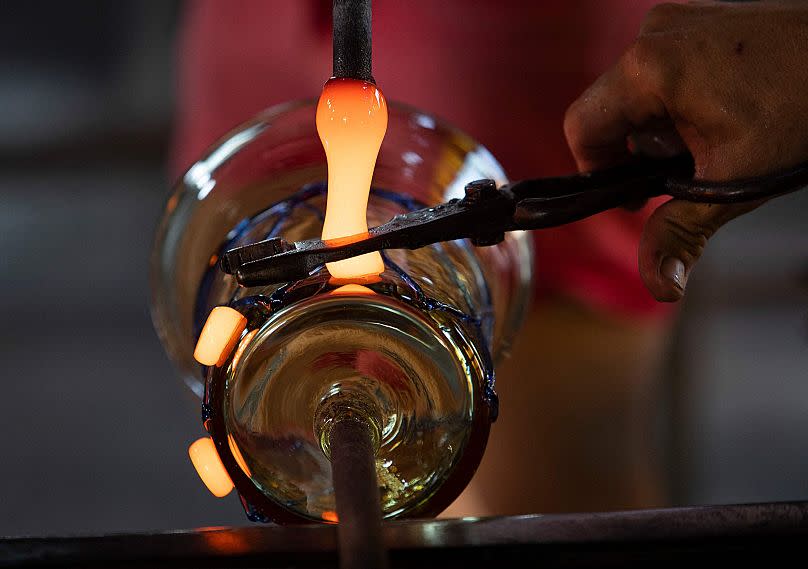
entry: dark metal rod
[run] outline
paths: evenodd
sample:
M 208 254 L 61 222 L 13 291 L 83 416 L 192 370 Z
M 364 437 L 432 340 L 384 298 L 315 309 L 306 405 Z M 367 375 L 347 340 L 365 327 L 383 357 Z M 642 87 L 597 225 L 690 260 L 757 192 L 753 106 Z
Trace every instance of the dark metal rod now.
M 333 0 L 333 77 L 357 79 L 374 83 L 372 72 L 371 0 Z
M 369 427 L 364 423 L 354 419 L 336 420 L 330 432 L 330 450 L 338 520 L 338 537 L 340 564 L 341 569 L 378 569 L 388 567 L 387 553 L 384 547 L 381 530 L 381 508 L 375 464 L 375 453 Z

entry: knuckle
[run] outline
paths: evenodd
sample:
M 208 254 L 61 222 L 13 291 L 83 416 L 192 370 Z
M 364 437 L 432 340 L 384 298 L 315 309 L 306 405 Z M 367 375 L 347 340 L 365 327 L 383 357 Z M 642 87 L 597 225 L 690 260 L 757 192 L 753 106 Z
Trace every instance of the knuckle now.
M 581 117 L 580 104 L 577 100 L 566 110 L 563 123 L 563 129 L 567 142 L 572 146 L 578 141 L 583 129 L 583 122 Z
M 626 52 L 620 62 L 624 75 L 634 82 L 638 82 L 647 90 L 651 92 L 663 101 L 671 101 L 677 89 L 677 83 L 679 75 L 676 71 L 676 57 L 673 50 L 668 49 L 668 42 L 660 36 L 640 35 Z
M 659 40 L 653 36 L 643 35 L 639 35 L 634 41 L 622 57 L 621 62 L 626 73 L 636 75 L 643 75 L 664 64 L 664 60 L 660 52 Z
M 686 5 L 670 2 L 665 2 L 653 6 L 647 13 L 641 27 L 644 32 L 656 32 L 665 30 L 687 9 Z

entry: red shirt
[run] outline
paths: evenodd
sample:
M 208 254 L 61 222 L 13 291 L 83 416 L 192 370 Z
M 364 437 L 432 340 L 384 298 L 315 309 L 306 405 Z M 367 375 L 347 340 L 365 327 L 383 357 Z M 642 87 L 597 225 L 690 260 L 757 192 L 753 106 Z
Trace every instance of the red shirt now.
M 376 1 L 373 6 L 373 62 L 375 78 L 389 99 L 408 103 L 455 124 L 490 149 L 512 179 L 570 173 L 576 169 L 563 135 L 563 116 L 568 105 L 620 56 L 636 35 L 646 11 L 655 3 L 649 0 L 559 0 L 555 1 L 479 0 L 424 0 L 420 1 Z M 178 175 L 218 137 L 264 108 L 285 101 L 318 96 L 331 71 L 330 0 L 199 0 L 189 3 L 179 47 L 178 115 L 173 173 Z M 669 313 L 669 306 L 655 302 L 643 285 L 637 270 L 637 248 L 642 225 L 658 201 L 637 213 L 615 210 L 563 227 L 535 232 L 538 293 L 563 293 L 599 309 L 629 316 L 657 316 Z

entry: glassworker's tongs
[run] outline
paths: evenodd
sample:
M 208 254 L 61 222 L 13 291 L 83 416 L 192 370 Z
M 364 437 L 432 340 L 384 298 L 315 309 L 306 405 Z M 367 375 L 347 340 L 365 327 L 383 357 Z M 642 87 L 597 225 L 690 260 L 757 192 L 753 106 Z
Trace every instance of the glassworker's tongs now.
M 221 258 L 220 267 L 227 273 L 236 275 L 239 285 L 254 286 L 285 282 L 303 278 L 323 264 L 383 249 L 415 249 L 438 242 L 467 238 L 476 246 L 492 245 L 503 241 L 505 232 L 546 228 L 573 222 L 610 209 L 666 194 L 687 201 L 719 204 L 752 201 L 792 192 L 808 185 L 808 163 L 767 176 L 721 183 L 693 180 L 693 160 L 688 154 L 664 159 L 637 158 L 630 163 L 609 169 L 570 176 L 517 181 L 497 189 L 494 180 L 484 179 L 471 182 L 465 188 L 465 197 L 432 207 L 396 216 L 388 222 L 359 235 L 326 241 L 315 239 L 290 243 L 281 238 L 273 238 L 227 251 Z

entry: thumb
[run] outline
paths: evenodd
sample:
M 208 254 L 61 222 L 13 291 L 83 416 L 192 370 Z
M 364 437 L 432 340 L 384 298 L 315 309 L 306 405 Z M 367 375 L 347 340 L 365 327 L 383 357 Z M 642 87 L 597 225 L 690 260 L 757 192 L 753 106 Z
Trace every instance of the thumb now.
M 647 288 L 658 301 L 675 302 L 682 298 L 691 271 L 703 252 L 708 240 L 723 225 L 732 219 L 759 206 L 762 202 L 726 205 L 695 203 L 677 200 L 671 200 L 656 209 L 645 224 L 639 247 L 639 270 Z

